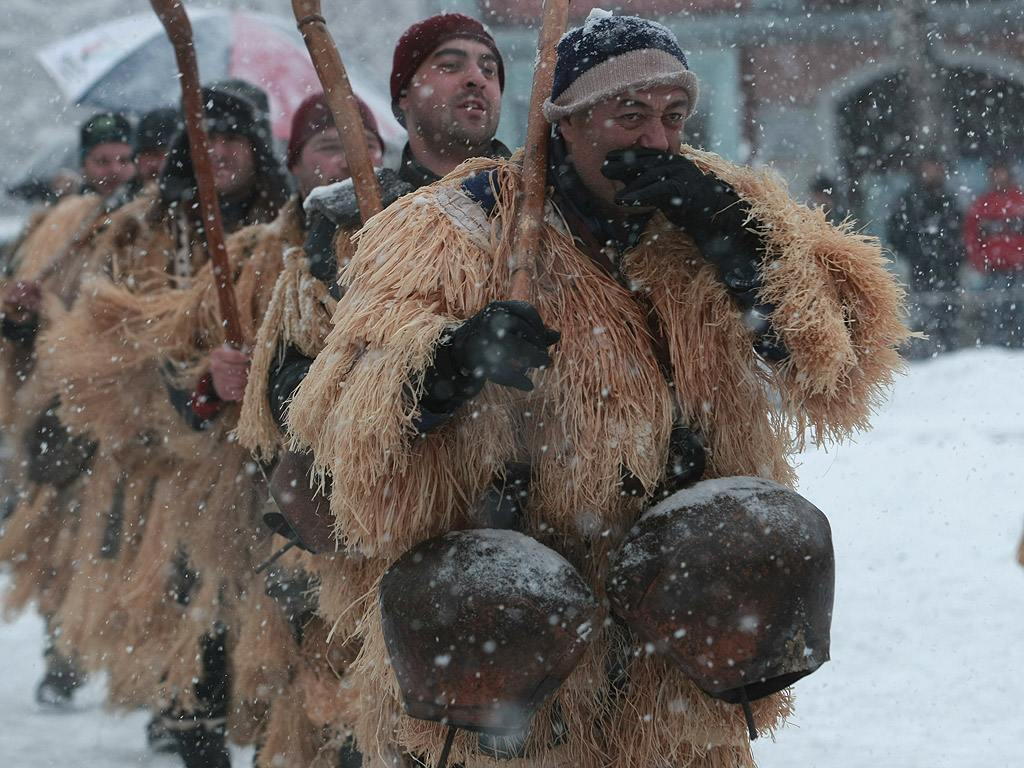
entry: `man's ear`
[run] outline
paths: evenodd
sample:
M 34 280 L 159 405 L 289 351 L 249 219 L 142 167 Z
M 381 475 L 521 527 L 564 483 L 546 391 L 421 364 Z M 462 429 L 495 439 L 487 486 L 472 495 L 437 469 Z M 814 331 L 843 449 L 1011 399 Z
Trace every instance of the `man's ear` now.
M 406 99 L 404 92 L 398 99 L 392 102 L 391 109 L 392 113 L 396 120 L 403 128 L 407 128 L 406 124 L 404 106 Z
M 566 145 L 567 151 L 572 144 L 576 136 L 575 125 L 572 115 L 567 115 L 559 119 L 557 126 Z

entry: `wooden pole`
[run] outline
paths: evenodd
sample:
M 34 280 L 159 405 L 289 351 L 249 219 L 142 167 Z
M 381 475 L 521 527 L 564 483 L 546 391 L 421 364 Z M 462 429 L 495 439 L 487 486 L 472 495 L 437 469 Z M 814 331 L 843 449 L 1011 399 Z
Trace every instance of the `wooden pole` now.
M 202 94 L 191 26 L 181 0 L 151 0 L 151 4 L 163 24 L 174 49 L 181 78 L 184 116 L 199 197 L 202 218 L 209 258 L 213 263 L 218 298 L 227 342 L 238 349 L 243 341 L 226 248 L 213 174 Z
M 366 142 L 365 131 L 355 96 L 339 53 L 321 12 L 321 0 L 291 0 L 299 31 L 302 35 L 323 88 L 345 151 L 363 223 L 383 209 L 376 178 Z
M 538 247 L 543 218 L 543 208 L 545 198 L 548 150 L 551 128 L 543 114 L 543 102 L 550 96 L 557 54 L 556 47 L 567 26 L 570 0 L 545 0 L 538 45 L 537 61 L 531 93 L 526 142 L 524 151 L 521 194 L 522 198 L 515 236 L 510 281 L 510 294 L 512 299 L 529 300 L 530 283 L 535 273 Z

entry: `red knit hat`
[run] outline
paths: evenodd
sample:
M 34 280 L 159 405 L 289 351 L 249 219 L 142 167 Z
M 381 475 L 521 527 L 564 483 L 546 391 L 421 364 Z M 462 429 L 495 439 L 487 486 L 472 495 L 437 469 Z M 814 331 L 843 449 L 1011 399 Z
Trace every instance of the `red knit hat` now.
M 320 92 L 307 97 L 296 110 L 293 116 L 286 157 L 288 168 L 292 168 L 298 160 L 303 147 L 315 134 L 336 126 L 324 93 Z M 361 99 L 355 97 L 364 128 L 375 135 L 383 148 L 384 142 L 380 135 L 376 120 L 369 108 Z
M 390 84 L 393 107 L 397 102 L 412 76 L 422 63 L 442 42 L 457 38 L 464 38 L 478 41 L 488 46 L 497 59 L 499 86 L 503 92 L 505 76 L 503 59 L 492 36 L 479 21 L 459 13 L 443 13 L 428 18 L 410 27 L 400 38 L 395 49 Z

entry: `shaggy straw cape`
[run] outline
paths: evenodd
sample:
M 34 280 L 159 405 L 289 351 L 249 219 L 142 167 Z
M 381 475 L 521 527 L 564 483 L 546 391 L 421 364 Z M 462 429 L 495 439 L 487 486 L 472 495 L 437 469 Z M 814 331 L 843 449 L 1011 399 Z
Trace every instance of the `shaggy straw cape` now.
M 471 160 L 449 177 L 394 204 L 365 225 L 355 256 L 340 278 L 348 289 L 334 316 L 334 328 L 293 401 L 289 416 L 295 449 L 313 449 L 317 471 L 333 475 L 331 506 L 340 543 L 362 554 L 321 568 L 320 612 L 340 640 L 355 632 L 363 647 L 349 674 L 362 702 L 355 730 L 363 752 L 398 749 L 436 761 L 444 744 L 445 727 L 405 717 L 382 637 L 374 589 L 389 564 L 417 543 L 450 530 L 478 526 L 474 505 L 509 461 L 529 463 L 533 471 L 523 530 L 566 557 L 585 576 L 599 598 L 604 594 L 605 563 L 641 511 L 642 501 L 620 494 L 623 466 L 652 491 L 662 478 L 675 411 L 704 434 L 711 450 L 707 477 L 750 475 L 792 485 L 796 477 L 788 459 L 806 439 L 837 440 L 864 426 L 901 364 L 896 348 L 908 334 L 901 320 L 902 292 L 890 275 L 875 240 L 830 225 L 821 213 L 794 202 L 778 179 L 684 147 L 701 168 L 730 183 L 767 227 L 763 298 L 776 307 L 772 319 L 791 355 L 783 364 L 767 367 L 755 355 L 748 330 L 727 291 L 690 238 L 657 214 L 621 266 L 627 277 L 648 293 L 667 336 L 676 390 L 669 389 L 650 350 L 646 320 L 628 291 L 607 278 L 573 242 L 555 208 L 547 206 L 531 300 L 549 325 L 562 332 L 551 369 L 531 373 L 536 389 L 529 394 L 491 385 L 441 427 L 423 436 L 416 432 L 416 387 L 443 333 L 495 300 L 506 299 L 520 170 L 509 161 Z M 583 661 L 537 717 L 527 739 L 528 765 L 635 766 L 753 765 L 741 708 L 711 700 L 665 660 L 647 654 L 610 622 L 598 632 Z M 459 187 L 462 176 L 491 169 L 497 204 L 490 218 Z M 789 711 L 787 692 L 754 703 L 757 728 L 768 731 Z M 608 663 L 613 658 L 629 659 L 630 687 L 622 696 L 609 691 Z M 452 759 L 473 766 L 489 764 L 468 734 L 457 735 Z M 553 710 L 568 729 L 568 744 L 550 748 Z

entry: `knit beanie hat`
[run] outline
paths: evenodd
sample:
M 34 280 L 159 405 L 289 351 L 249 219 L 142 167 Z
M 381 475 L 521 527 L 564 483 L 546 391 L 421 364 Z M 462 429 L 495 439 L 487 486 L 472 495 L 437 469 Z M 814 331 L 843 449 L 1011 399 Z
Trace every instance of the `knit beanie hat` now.
M 169 107 L 155 109 L 145 113 L 140 117 L 135 136 L 135 154 L 163 147 L 168 147 L 172 140 L 183 127 L 183 120 L 180 110 Z
M 488 46 L 497 59 L 499 86 L 504 91 L 505 75 L 503 59 L 492 36 L 479 21 L 459 13 L 443 13 L 428 18 L 411 26 L 400 38 L 395 49 L 390 84 L 393 108 L 406 89 L 409 81 L 422 63 L 441 43 L 451 39 L 462 38 L 478 41 Z
M 316 134 L 336 126 L 323 91 L 307 97 L 299 106 L 293 116 L 289 141 L 287 146 L 286 163 L 288 168 L 294 167 L 305 144 Z M 384 144 L 375 117 L 367 105 L 356 95 L 357 106 L 364 128 L 375 135 L 383 148 Z
M 119 143 L 132 144 L 134 132 L 130 123 L 126 117 L 119 113 L 109 112 L 104 112 L 93 115 L 80 129 L 80 161 L 84 161 L 91 150 L 101 143 Z
M 636 17 L 612 15 L 599 9 L 593 9 L 583 26 L 564 34 L 557 46 L 557 60 L 553 80 L 552 95 L 544 104 L 544 115 L 551 123 L 628 90 L 637 90 L 666 85 L 678 86 L 686 90 L 689 96 L 688 116 L 694 111 L 699 91 L 696 75 L 689 70 L 686 57 L 672 32 L 659 23 Z

